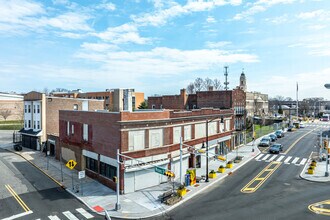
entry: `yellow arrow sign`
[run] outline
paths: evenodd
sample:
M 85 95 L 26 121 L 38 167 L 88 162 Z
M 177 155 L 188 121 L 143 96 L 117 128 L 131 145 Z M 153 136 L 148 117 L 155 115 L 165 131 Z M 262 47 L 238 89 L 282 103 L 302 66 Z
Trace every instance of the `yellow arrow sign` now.
M 67 167 L 72 170 L 77 164 L 77 162 L 71 159 L 72 160 L 69 160 L 66 164 Z

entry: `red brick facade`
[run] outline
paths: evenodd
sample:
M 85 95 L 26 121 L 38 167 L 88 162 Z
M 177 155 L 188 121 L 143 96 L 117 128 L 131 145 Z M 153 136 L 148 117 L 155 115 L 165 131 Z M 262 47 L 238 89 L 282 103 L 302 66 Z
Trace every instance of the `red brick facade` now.
M 231 136 L 233 129 L 233 110 L 205 109 L 191 111 L 179 112 L 166 110 L 162 111 L 132 112 L 121 112 L 117 113 L 103 112 L 59 111 L 59 126 L 61 147 L 69 149 L 74 152 L 78 162 L 77 169 L 85 169 L 82 159 L 82 150 L 87 150 L 95 153 L 101 155 L 115 159 L 117 148 L 121 153 L 134 158 L 141 158 L 165 154 L 172 155 L 169 153 L 179 150 L 180 146 L 173 143 L 174 134 L 173 133 L 173 127 L 181 126 L 183 133 L 184 133 L 183 125 L 191 125 L 191 139 L 184 142 L 186 144 L 192 146 L 206 142 L 206 137 L 195 139 L 195 123 L 204 123 L 208 120 L 215 119 L 218 123 L 215 131 L 219 131 L 219 124 L 222 118 L 231 119 L 230 130 L 213 135 L 209 135 L 209 141 L 224 137 Z M 129 131 L 138 129 L 145 131 L 144 141 L 145 147 L 141 150 L 129 151 Z M 149 148 L 149 129 L 163 128 L 163 145 L 159 147 Z M 103 177 L 99 174 L 90 171 L 86 173 L 92 177 L 97 179 L 104 184 L 114 189 L 114 183 L 109 179 Z M 88 124 L 88 142 L 83 140 L 83 124 Z M 74 126 L 74 134 L 67 135 L 67 122 Z M 123 190 L 125 180 L 121 179 L 121 190 Z M 231 146 L 231 141 L 228 139 L 228 146 Z

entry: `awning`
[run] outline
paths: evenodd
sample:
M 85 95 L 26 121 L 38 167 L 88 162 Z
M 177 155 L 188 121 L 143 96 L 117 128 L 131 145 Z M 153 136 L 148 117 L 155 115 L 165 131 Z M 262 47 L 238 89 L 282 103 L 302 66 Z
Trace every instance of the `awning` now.
M 33 129 L 29 129 L 25 130 L 23 127 L 21 130 L 19 130 L 20 133 L 24 135 L 33 136 L 40 136 L 42 135 L 42 131 L 41 130 L 35 131 Z

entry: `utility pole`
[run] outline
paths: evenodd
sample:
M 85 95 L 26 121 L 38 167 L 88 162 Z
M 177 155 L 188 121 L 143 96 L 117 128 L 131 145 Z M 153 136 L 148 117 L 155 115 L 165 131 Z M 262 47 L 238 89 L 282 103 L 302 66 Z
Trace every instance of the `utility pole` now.
M 229 85 L 228 78 L 228 69 L 229 67 L 228 66 L 224 66 L 225 72 L 224 74 L 225 78 L 225 82 L 224 83 L 226 92 L 228 89 L 228 83 Z
M 326 135 L 326 144 L 327 142 L 326 146 L 326 150 L 325 148 L 326 152 L 326 168 L 325 177 L 328 177 L 329 175 L 329 169 L 328 171 L 329 162 L 328 155 L 329 157 L 328 150 L 329 146 L 328 145 L 328 135 Z
M 297 118 L 297 122 L 299 118 L 298 115 L 299 117 L 298 110 L 298 83 L 297 81 L 297 85 L 296 98 L 296 104 Z
M 115 206 L 116 210 L 117 211 L 121 209 L 120 201 L 119 197 L 120 185 L 120 169 L 121 165 L 120 160 L 120 153 L 118 148 L 117 150 L 117 180 L 116 187 L 117 201 Z
M 182 177 L 182 135 L 180 138 L 180 184 L 183 184 Z

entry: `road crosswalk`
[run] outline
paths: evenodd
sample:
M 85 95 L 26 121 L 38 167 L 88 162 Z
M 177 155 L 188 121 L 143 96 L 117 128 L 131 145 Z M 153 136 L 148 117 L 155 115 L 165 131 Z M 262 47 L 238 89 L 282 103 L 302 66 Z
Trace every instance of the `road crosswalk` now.
M 289 156 L 278 154 L 260 154 L 254 159 L 257 161 L 272 162 L 270 161 L 282 162 L 282 160 L 284 164 L 293 164 L 297 166 L 305 165 L 308 160 L 307 158 L 303 158 L 297 157 Z
M 65 219 L 72 220 L 86 219 L 90 219 L 94 218 L 94 216 L 82 208 L 78 208 L 77 207 L 76 212 L 72 213 L 73 212 L 69 211 L 62 212 L 62 214 L 53 215 L 49 215 L 48 218 L 50 220 L 61 220 Z M 63 213 L 63 217 L 61 216 Z M 39 220 L 41 219 L 37 219 L 35 220 Z

